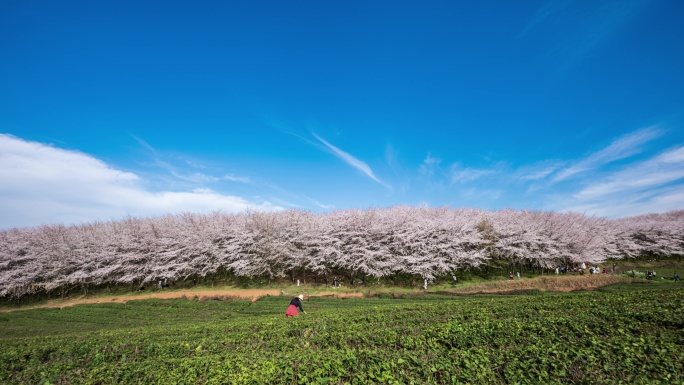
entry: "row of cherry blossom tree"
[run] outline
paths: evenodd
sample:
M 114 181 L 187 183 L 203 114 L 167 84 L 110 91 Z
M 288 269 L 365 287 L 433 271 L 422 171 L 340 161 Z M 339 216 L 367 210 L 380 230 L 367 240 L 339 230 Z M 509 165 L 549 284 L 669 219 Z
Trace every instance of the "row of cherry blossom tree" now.
M 221 276 L 248 277 L 301 277 L 314 275 L 326 279 L 333 274 L 351 277 L 388 277 L 401 274 L 430 279 L 451 274 L 460 269 L 475 269 L 502 263 L 521 263 L 546 268 L 569 262 L 599 263 L 609 258 L 635 257 L 646 253 L 658 255 L 684 255 L 684 210 L 612 220 L 573 213 L 541 212 L 508 210 L 496 211 L 398 206 L 383 209 L 347 210 L 322 214 L 300 211 L 195 214 L 185 213 L 155 218 L 128 218 L 120 221 L 100 222 L 74 226 L 55 225 L 0 231 L 0 297 L 18 297 L 37 292 L 49 292 L 77 286 L 88 287 L 113 284 L 143 284 L 161 279 L 180 280 Z

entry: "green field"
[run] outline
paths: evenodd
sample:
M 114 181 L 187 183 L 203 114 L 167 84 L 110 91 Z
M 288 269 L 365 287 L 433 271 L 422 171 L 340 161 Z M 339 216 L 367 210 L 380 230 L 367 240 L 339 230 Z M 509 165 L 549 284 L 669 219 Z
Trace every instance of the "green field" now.
M 119 304 L 81 305 L 69 308 L 24 310 L 0 314 L 0 384 L 138 383 L 143 384 L 247 384 L 284 383 L 289 384 L 450 383 L 568 383 L 585 384 L 684 383 L 684 285 L 669 282 L 622 284 L 591 292 L 556 293 L 536 292 L 520 295 L 488 295 L 454 296 L 431 294 L 401 298 L 363 298 L 355 299 L 311 298 L 303 303 L 308 315 L 287 319 L 283 316 L 290 298 L 269 296 L 252 303 L 245 301 L 142 300 Z

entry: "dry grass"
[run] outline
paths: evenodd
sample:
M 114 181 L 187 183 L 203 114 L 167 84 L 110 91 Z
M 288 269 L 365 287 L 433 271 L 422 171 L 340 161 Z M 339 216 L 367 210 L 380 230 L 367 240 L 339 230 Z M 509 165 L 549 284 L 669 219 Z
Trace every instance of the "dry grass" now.
M 152 293 L 113 297 L 99 297 L 93 298 L 81 297 L 51 300 L 44 304 L 32 306 L 25 306 L 16 308 L 0 309 L 0 313 L 18 310 L 25 310 L 37 308 L 62 308 L 82 304 L 113 303 L 125 303 L 129 301 L 136 300 L 156 298 L 161 299 L 174 299 L 183 298 L 188 300 L 201 301 L 227 299 L 248 299 L 253 302 L 262 297 L 268 295 L 276 296 L 281 294 L 281 290 L 235 289 L 203 290 L 191 290 L 171 291 L 167 291 Z
M 497 281 L 486 282 L 455 288 L 448 290 L 449 293 L 464 294 L 487 293 L 503 293 L 534 290 L 551 291 L 561 291 L 592 290 L 601 287 L 613 284 L 634 281 L 630 278 L 606 274 L 600 274 L 596 275 L 578 275 L 558 276 L 538 277 L 530 279 Z

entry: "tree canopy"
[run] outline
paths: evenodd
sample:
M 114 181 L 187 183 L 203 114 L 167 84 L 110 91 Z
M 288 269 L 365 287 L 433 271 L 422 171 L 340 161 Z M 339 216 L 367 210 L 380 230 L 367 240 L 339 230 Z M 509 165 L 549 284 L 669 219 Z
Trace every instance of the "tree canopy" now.
M 209 214 L 183 213 L 153 218 L 127 218 L 123 220 L 70 226 L 54 225 L 0 231 L 0 297 L 17 297 L 37 291 L 48 291 L 75 285 L 131 284 L 153 282 L 161 278 L 175 280 L 229 274 L 240 277 L 277 277 L 306 273 L 322 276 L 343 272 L 351 276 L 387 277 L 397 274 L 410 274 L 429 279 L 450 274 L 460 269 L 475 268 L 503 263 L 524 263 L 546 268 L 569 262 L 599 263 L 609 258 L 629 258 L 644 254 L 663 255 L 684 255 L 684 210 L 612 220 L 583 214 L 511 210 L 489 211 L 482 210 L 396 206 L 382 209 L 344 210 L 321 214 L 295 210 L 275 212 L 213 213 Z

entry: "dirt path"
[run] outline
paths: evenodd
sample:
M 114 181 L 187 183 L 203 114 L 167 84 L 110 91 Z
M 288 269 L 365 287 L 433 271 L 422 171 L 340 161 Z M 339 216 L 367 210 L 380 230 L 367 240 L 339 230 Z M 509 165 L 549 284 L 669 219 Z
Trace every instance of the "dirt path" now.
M 268 290 L 262 289 L 213 289 L 211 290 L 190 290 L 158 292 L 146 294 L 138 294 L 115 297 L 82 298 L 74 298 L 50 300 L 45 304 L 7 309 L 0 309 L 0 313 L 41 308 L 61 308 L 84 304 L 117 303 L 125 303 L 129 301 L 155 298 L 162 299 L 173 299 L 184 298 L 191 299 L 196 298 L 201 300 L 203 298 L 222 298 L 247 299 L 253 302 L 264 296 L 272 296 L 289 295 L 281 290 L 272 289 Z M 310 297 L 362 298 L 364 293 L 358 292 L 320 292 L 305 296 Z

